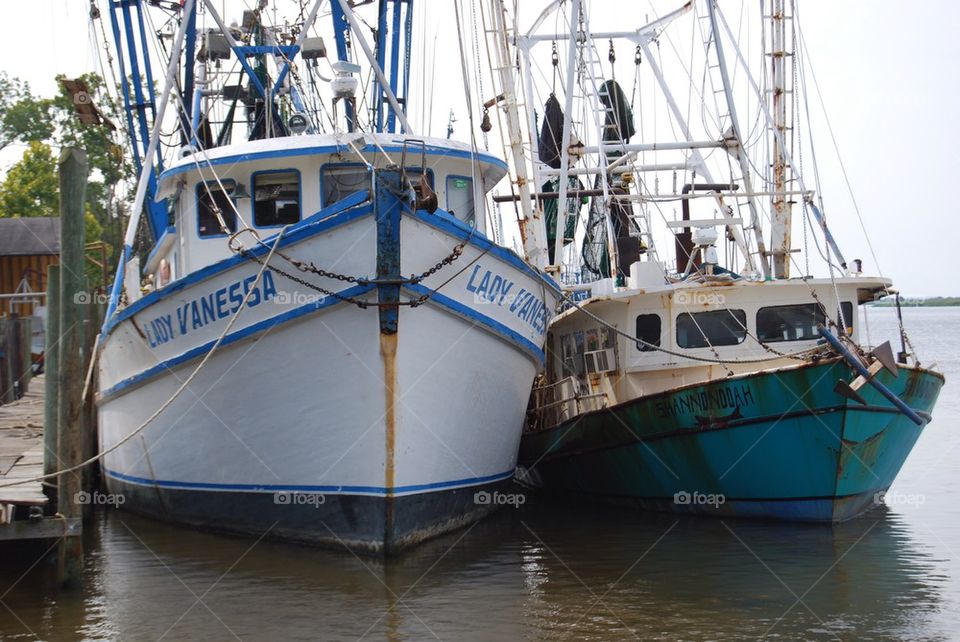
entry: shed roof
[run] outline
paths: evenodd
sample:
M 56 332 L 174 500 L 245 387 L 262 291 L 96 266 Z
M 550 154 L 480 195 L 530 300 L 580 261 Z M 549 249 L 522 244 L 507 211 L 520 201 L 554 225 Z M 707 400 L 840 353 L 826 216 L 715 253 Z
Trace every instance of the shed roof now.
M 60 224 L 59 217 L 17 217 L 13 218 L 0 218 L 0 256 L 25 255 L 56 255 L 60 253 Z

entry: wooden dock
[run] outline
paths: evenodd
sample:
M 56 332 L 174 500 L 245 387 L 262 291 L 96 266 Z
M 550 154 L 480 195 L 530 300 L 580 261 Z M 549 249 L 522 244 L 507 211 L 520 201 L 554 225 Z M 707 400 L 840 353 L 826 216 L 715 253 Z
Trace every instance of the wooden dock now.
M 28 392 L 18 401 L 0 406 L 0 484 L 35 478 L 43 474 L 43 440 L 44 382 L 42 376 L 33 380 Z M 49 500 L 40 481 L 10 487 L 0 487 L 0 540 L 50 538 L 79 535 L 81 527 L 79 519 L 67 519 L 49 514 Z

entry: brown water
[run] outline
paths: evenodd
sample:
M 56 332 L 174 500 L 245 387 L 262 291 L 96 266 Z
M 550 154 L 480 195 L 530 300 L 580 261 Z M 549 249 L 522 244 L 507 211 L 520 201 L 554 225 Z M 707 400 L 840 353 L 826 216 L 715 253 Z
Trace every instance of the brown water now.
M 947 382 L 934 417 L 891 492 L 893 505 L 839 526 L 794 525 L 653 515 L 581 504 L 530 500 L 521 509 L 509 509 L 466 530 L 438 539 L 386 563 L 338 552 L 206 534 L 169 526 L 113 510 L 101 511 L 89 536 L 84 586 L 74 593 L 50 590 L 42 564 L 20 577 L 45 549 L 0 548 L 0 639 L 199 639 L 612 639 L 960 639 L 960 490 L 955 462 L 960 452 L 960 309 L 907 309 L 908 329 L 922 358 L 947 374 Z M 895 337 L 893 310 L 870 311 L 873 340 Z

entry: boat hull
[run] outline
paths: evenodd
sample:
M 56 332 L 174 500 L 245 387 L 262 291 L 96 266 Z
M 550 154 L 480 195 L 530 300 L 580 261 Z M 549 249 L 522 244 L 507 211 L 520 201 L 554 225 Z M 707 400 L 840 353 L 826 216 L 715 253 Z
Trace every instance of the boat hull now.
M 579 493 L 617 503 L 626 503 L 654 510 L 710 515 L 809 521 L 844 521 L 882 503 L 882 494 L 889 488 L 923 429 L 896 410 L 869 385 L 860 390 L 868 404 L 861 405 L 841 397 L 833 389 L 838 380 L 851 380 L 851 370 L 837 359 L 824 362 L 740 376 L 645 397 L 579 417 L 553 428 L 523 435 L 520 457 L 523 480 L 550 490 Z M 897 377 L 883 371 L 878 378 L 927 421 L 944 381 L 941 375 L 926 370 L 902 367 Z
M 305 288 L 276 269 L 286 265 L 274 256 L 268 271 L 274 292 L 261 287 L 258 304 L 239 311 L 236 323 L 200 370 L 196 369 L 226 325 L 230 315 L 194 325 L 183 311 L 224 291 L 253 279 L 261 267 L 256 261 L 233 261 L 132 307 L 108 330 L 100 361 L 99 423 L 104 476 L 109 491 L 123 496 L 122 508 L 168 521 L 211 529 L 349 548 L 384 555 L 479 519 L 493 507 L 479 492 L 493 492 L 512 480 L 529 388 L 543 361 L 542 344 L 547 312 L 537 319 L 477 295 L 470 287 L 482 278 L 465 266 L 478 266 L 543 297 L 543 282 L 526 264 L 443 218 L 407 212 L 400 223 L 395 245 L 405 248 L 401 274 L 419 274 L 459 242 L 468 240 L 459 263 L 408 286 L 397 287 L 395 301 L 421 300 L 418 306 L 399 305 L 393 317 L 377 304 L 383 294 L 378 285 L 349 284 L 309 275 L 298 275 L 341 295 L 305 300 Z M 323 266 L 339 255 L 338 272 L 372 275 L 382 238 L 379 220 L 372 211 L 318 219 L 326 223 L 308 234 L 293 230 L 285 255 Z M 161 408 L 160 414 L 129 440 L 128 436 Z M 196 371 L 190 385 L 178 396 L 177 389 Z M 344 300 L 346 296 L 369 305 L 365 308 Z

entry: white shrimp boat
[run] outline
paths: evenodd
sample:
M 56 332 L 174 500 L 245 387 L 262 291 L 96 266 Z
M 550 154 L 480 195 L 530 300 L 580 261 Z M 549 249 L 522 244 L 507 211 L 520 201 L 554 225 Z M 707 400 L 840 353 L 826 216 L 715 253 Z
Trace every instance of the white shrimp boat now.
M 348 124 L 323 133 L 304 80 L 323 56 L 313 29 L 319 1 L 287 41 L 284 27 L 269 28 L 258 11 L 245 14 L 243 27 L 225 28 L 213 2 L 204 3 L 209 31 L 197 24 L 195 4 L 166 7 L 177 26 L 174 51 L 184 45 L 183 68 L 197 71 L 186 80 L 181 123 L 189 124 L 177 159 L 154 174 L 147 162 L 137 194 L 149 204 L 145 218 L 155 242 L 142 267 L 132 253 L 138 222 L 132 221 L 102 335 L 99 362 L 99 428 L 103 475 L 111 492 L 124 494 L 123 508 L 193 526 L 388 553 L 475 520 L 491 509 L 487 494 L 512 480 L 531 383 L 543 364 L 545 331 L 560 295 L 559 288 L 534 265 L 494 241 L 484 196 L 507 174 L 507 163 L 462 143 L 413 137 L 399 106 L 396 57 L 392 81 L 374 84 L 378 102 L 373 133 L 356 132 L 362 114 L 351 94 L 353 66 L 335 64 L 333 111 L 342 106 Z M 135 140 L 142 158 L 153 158 L 167 93 L 153 122 L 130 103 L 130 130 L 155 133 Z M 210 133 L 220 126 L 219 143 L 228 139 L 240 92 L 250 141 L 216 145 Z M 235 60 L 249 71 L 246 86 L 225 86 L 220 64 Z M 333 1 L 335 27 L 348 27 L 356 19 L 348 3 Z M 119 28 L 130 5 L 145 13 L 147 2 L 110 3 L 110 17 Z M 395 28 L 377 42 L 377 57 L 402 35 Z M 136 82 L 123 88 L 132 103 L 150 88 Z M 370 54 L 369 63 L 382 81 L 387 62 Z M 346 60 L 345 29 L 335 32 L 340 59 Z M 404 3 L 381 2 L 381 20 Z M 135 46 L 119 58 L 135 69 Z M 297 75 L 291 59 L 298 54 L 306 61 Z M 178 67 L 170 64 L 167 92 Z M 352 38 L 368 50 L 361 33 Z

